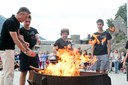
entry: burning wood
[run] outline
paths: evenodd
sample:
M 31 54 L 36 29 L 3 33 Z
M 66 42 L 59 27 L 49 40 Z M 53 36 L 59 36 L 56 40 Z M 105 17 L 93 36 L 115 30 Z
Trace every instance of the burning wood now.
M 80 55 L 78 51 L 76 50 L 63 49 L 59 49 L 57 53 L 58 59 L 58 63 L 54 64 L 50 63 L 48 67 L 46 69 L 38 71 L 40 72 L 38 73 L 42 73 L 48 75 L 63 76 L 79 76 L 80 74 L 79 68 L 83 68 L 79 65 L 83 62 L 87 62 L 93 64 L 97 61 L 96 57 L 91 58 L 88 56 L 86 56 Z

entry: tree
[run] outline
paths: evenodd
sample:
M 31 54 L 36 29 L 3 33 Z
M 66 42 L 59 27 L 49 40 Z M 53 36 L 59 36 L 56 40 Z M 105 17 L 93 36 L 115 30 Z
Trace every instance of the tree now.
M 124 21 L 125 25 L 127 25 L 127 4 L 125 3 L 124 5 L 120 6 L 115 16 L 118 17 L 118 16 L 122 17 L 122 18 Z
M 111 18 L 109 19 L 107 19 L 107 25 L 109 28 L 113 26 L 114 24 L 113 25 L 114 20 Z

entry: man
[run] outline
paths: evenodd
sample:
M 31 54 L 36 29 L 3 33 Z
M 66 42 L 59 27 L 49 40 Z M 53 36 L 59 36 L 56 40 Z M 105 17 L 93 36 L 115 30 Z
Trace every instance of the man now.
M 102 19 L 98 19 L 96 23 L 97 23 L 98 31 L 97 32 L 93 34 L 92 38 L 93 42 L 92 47 L 92 55 L 97 57 L 98 60 L 97 61 L 95 64 L 93 69 L 97 71 L 95 72 L 106 73 L 107 68 L 108 70 L 109 63 L 109 59 L 111 47 L 110 40 L 112 39 L 111 35 L 107 32 L 103 30 L 104 22 Z
M 27 71 L 29 71 L 29 78 L 27 79 L 32 80 L 33 80 L 33 73 L 32 69 L 29 68 L 30 65 L 38 68 L 39 62 L 38 55 L 35 57 L 30 57 L 25 54 L 23 53 L 25 52 L 21 52 L 19 56 L 20 58 L 20 72 L 21 70 L 20 79 L 20 85 L 25 85 L 26 75 L 27 75 Z M 37 43 L 39 45 L 40 44 L 40 40 L 39 37 L 38 32 L 35 28 L 31 27 L 30 26 L 31 20 L 31 16 L 29 16 L 24 22 L 24 24 L 22 28 L 20 29 L 20 33 L 22 37 L 25 41 L 26 42 L 30 43 L 29 44 L 29 48 L 31 49 L 35 49 L 34 45 L 35 46 Z
M 14 71 L 14 54 L 15 44 L 17 45 L 19 49 L 27 55 L 30 56 L 34 57 L 36 54 L 31 50 L 27 47 L 26 43 L 21 41 L 18 36 L 19 35 L 18 30 L 19 30 L 20 22 L 23 22 L 30 14 L 30 13 L 29 9 L 25 7 L 21 7 L 18 11 L 16 15 L 12 15 L 12 17 L 8 18 L 3 24 L 1 33 L 0 42 L 0 50 L 3 50 L 2 58 L 3 66 L 3 72 L 2 76 L 0 76 L 1 77 L 0 84 L 1 85 L 13 85 Z

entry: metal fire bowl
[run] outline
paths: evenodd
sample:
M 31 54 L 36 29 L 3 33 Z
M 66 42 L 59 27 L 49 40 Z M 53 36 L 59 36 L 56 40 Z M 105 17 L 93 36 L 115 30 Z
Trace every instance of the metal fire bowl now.
M 82 72 L 81 71 L 80 76 L 55 76 L 40 74 L 36 72 L 34 72 L 34 78 L 32 82 L 31 81 L 31 85 L 111 85 L 111 81 L 110 77 L 106 74 L 97 73 L 93 72 Z

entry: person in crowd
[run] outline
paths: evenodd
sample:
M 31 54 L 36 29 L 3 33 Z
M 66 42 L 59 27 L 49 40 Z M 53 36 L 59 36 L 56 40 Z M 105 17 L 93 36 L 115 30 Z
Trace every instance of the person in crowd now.
M 39 68 L 42 69 L 42 64 L 43 60 L 42 62 L 42 56 L 43 52 L 41 51 L 40 50 L 38 54 L 39 58 Z
M 120 58 L 120 54 L 117 49 L 116 49 L 113 54 L 113 59 L 115 71 L 115 73 L 118 73 L 119 69 Z
M 88 57 L 89 55 L 91 59 L 92 58 L 92 54 L 90 53 L 88 53 Z
M 19 52 L 16 51 L 15 53 L 15 57 L 14 68 L 15 70 L 19 70 Z
M 121 66 L 121 69 L 120 70 L 125 73 L 126 72 L 125 63 L 125 58 L 126 56 L 124 51 L 122 51 L 121 54 L 121 62 L 120 60 L 121 64 L 120 62 Z
M 19 52 L 15 52 L 15 57 L 14 55 L 15 58 L 15 60 L 18 64 L 19 62 L 19 55 L 20 53 Z
M 96 56 L 97 60 L 98 59 L 94 66 L 93 65 L 93 70 L 96 70 L 96 72 L 105 73 L 106 73 L 106 70 L 108 70 L 109 64 L 109 59 L 111 47 L 111 45 L 110 41 L 112 38 L 109 32 L 103 30 L 104 22 L 102 19 L 98 19 L 96 23 L 98 28 L 98 31 L 93 34 L 91 39 L 93 39 L 91 40 L 95 42 L 93 43 L 91 48 L 92 54 L 92 56 Z
M 42 65 L 44 70 L 46 67 L 47 62 L 46 64 L 46 62 L 48 58 L 48 55 L 45 51 L 42 56 Z
M 35 57 L 36 54 L 28 47 L 26 42 L 22 42 L 22 41 L 19 36 L 19 32 L 20 22 L 22 22 L 28 18 L 31 13 L 28 8 L 24 7 L 21 7 L 18 11 L 16 15 L 12 15 L 10 18 L 6 19 L 2 26 L 1 34 L 0 39 L 0 49 L 3 53 L 2 54 L 3 72 L 3 73 L 0 77 L 0 85 L 13 85 L 14 73 L 14 52 L 15 46 L 16 44 L 18 48 L 27 55 L 33 57 Z
M 84 56 L 88 55 L 87 50 L 83 50 L 83 52 L 81 54 Z
M 82 50 L 80 46 L 78 49 L 79 54 L 81 55 L 82 54 Z
M 39 58 L 37 53 L 35 57 L 31 57 L 27 56 L 24 52 L 21 52 L 19 56 L 20 62 L 20 73 L 21 71 L 20 76 L 20 85 L 25 85 L 26 77 L 28 70 L 29 72 L 28 80 L 33 80 L 33 70 L 30 68 L 28 67 L 33 66 L 38 68 L 39 66 Z M 23 40 L 28 43 L 28 47 L 33 50 L 35 51 L 36 48 L 38 47 L 35 47 L 41 43 L 38 32 L 35 28 L 31 27 L 30 26 L 31 20 L 32 18 L 29 14 L 29 16 L 24 22 L 23 26 L 20 30 L 20 36 L 22 39 Z
M 50 62 L 49 59 L 48 59 L 50 55 L 49 51 L 46 51 L 46 66 L 47 68 Z

